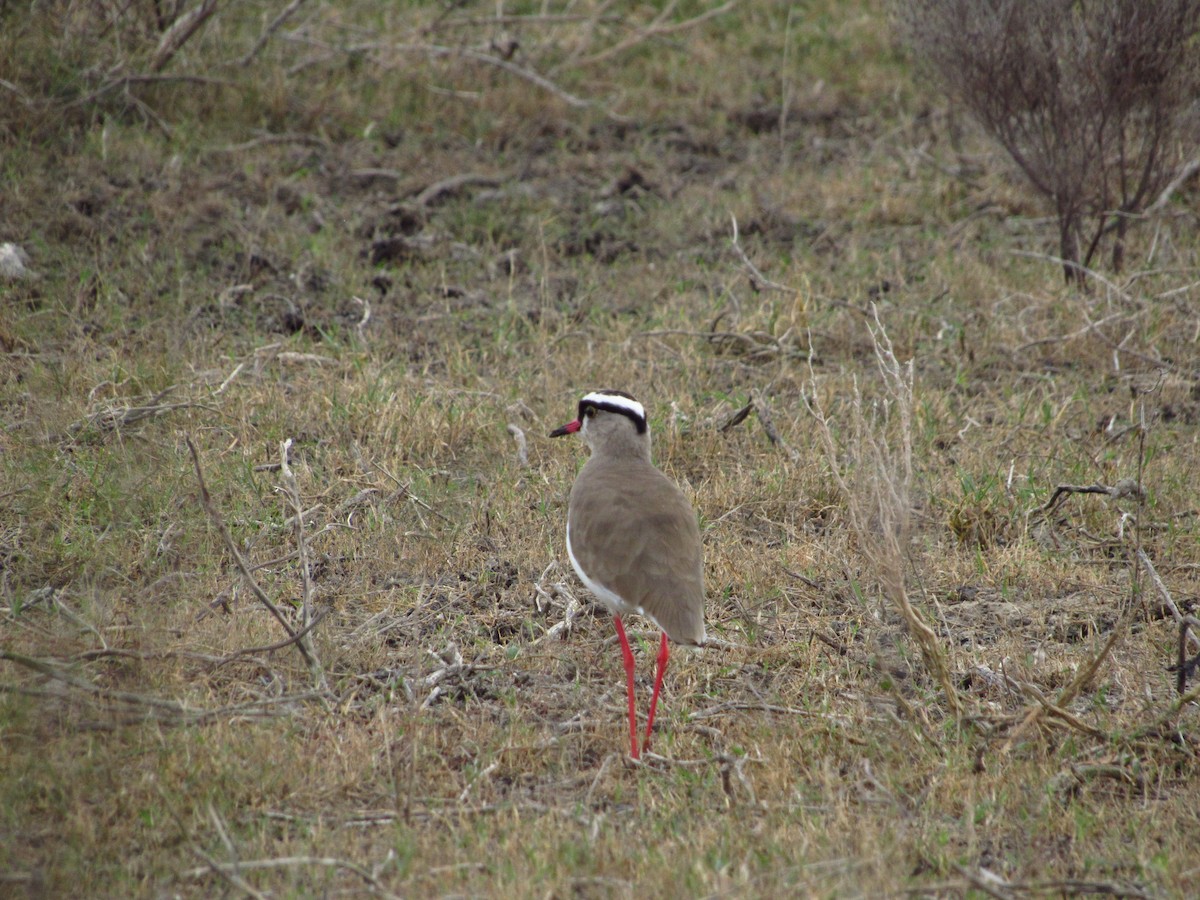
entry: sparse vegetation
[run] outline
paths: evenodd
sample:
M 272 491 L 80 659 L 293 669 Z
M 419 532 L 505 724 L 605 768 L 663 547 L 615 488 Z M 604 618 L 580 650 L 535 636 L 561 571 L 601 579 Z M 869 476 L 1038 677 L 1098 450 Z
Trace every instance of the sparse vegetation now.
M 1061 258 L 1066 281 L 1082 284 L 1103 239 L 1110 236 L 1112 272 L 1122 272 L 1129 228 L 1151 207 L 1161 212 L 1182 182 L 1200 171 L 1200 104 L 1200 1 L 1182 0 L 1148 3 L 1137 0 L 1089 0 L 1072 4 L 1054 0 L 1005 0 L 986 4 L 967 0 L 898 0 L 896 8 L 915 57 L 948 95 L 963 105 L 1006 150 L 1035 190 L 1052 203 L 1059 225 Z
M 1189 896 L 1197 879 L 1200 728 L 1193 633 L 1198 581 L 1200 248 L 1195 181 L 1179 182 L 1167 214 L 1125 234 L 1124 272 L 1065 287 L 1043 252 L 1059 234 L 1012 182 L 988 138 L 921 94 L 892 38 L 883 0 L 850 3 L 476 6 L 277 2 L 220 5 L 183 41 L 163 44 L 180 17 L 207 4 L 0 4 L 0 172 L 0 238 L 26 250 L 29 276 L 0 282 L 0 894 L 69 895 L 87 883 L 96 895 L 663 896 Z M 567 494 L 582 451 L 543 440 L 588 387 L 625 387 L 648 404 L 657 463 L 692 493 L 705 537 L 709 632 L 731 646 L 673 654 L 654 749 L 641 766 L 624 759 L 623 680 L 609 625 L 571 575 L 562 544 Z M 629 622 L 642 678 L 656 647 Z

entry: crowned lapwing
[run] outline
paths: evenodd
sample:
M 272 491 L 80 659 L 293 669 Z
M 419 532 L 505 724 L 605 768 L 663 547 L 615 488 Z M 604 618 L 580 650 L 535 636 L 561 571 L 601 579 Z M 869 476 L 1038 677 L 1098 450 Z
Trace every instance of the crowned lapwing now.
M 702 546 L 695 512 L 680 488 L 651 463 L 651 441 L 644 406 L 622 391 L 600 390 L 586 394 L 579 402 L 577 419 L 551 432 L 552 438 L 580 431 L 592 454 L 578 475 L 570 492 L 566 541 L 569 558 L 580 579 L 613 615 L 627 676 L 631 756 L 639 759 L 634 683 L 634 660 L 622 620 L 623 615 L 635 613 L 645 616 L 662 630 L 655 680 L 642 751 L 649 747 L 656 707 L 669 656 L 668 641 L 700 646 L 705 640 Z

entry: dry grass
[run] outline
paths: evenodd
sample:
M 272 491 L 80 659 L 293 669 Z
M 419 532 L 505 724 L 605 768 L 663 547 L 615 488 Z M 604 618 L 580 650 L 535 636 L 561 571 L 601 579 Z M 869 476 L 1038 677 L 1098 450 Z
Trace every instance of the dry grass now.
M 1059 286 L 1052 225 L 1014 185 L 993 147 L 915 94 L 876 4 L 756 5 L 619 47 L 630 32 L 590 21 L 512 23 L 526 48 L 512 60 L 594 105 L 583 110 L 501 67 L 338 50 L 360 37 L 412 43 L 416 27 L 372 6 L 313 4 L 281 27 L 246 70 L 210 67 L 236 87 L 152 84 L 76 106 L 66 122 L 34 100 L 60 95 L 0 27 L 1 76 L 31 101 L 5 119 L 1 240 L 24 244 L 39 278 L 1 286 L 0 516 L 0 886 L 16 894 L 178 895 L 616 896 L 1189 894 L 1199 875 L 1197 703 L 1175 693 L 1179 626 L 1136 554 L 1142 550 L 1183 616 L 1198 593 L 1198 273 L 1195 191 L 1130 236 L 1131 274 L 1082 296 Z M 735 646 L 675 654 L 666 682 L 655 756 L 636 766 L 622 756 L 623 678 L 610 624 L 569 572 L 563 547 L 566 496 L 583 448 L 544 440 L 587 388 L 630 389 L 651 409 L 656 460 L 693 495 L 706 539 L 710 633 Z M 246 55 L 282 2 L 251 23 L 222 10 L 163 66 L 168 74 Z M 900 367 L 913 360 L 909 413 L 896 417 L 897 380 L 880 378 L 872 303 Z M 130 72 L 151 64 L 162 39 L 123 33 Z M 1067 495 L 1046 508 L 1057 486 L 1122 483 L 1141 489 Z M 463 47 L 488 44 L 490 24 L 460 25 Z M 655 646 L 647 631 L 635 642 L 645 686 Z M 23 114 L 56 150 L 15 137 Z M 317 621 L 302 632 L 305 597 Z

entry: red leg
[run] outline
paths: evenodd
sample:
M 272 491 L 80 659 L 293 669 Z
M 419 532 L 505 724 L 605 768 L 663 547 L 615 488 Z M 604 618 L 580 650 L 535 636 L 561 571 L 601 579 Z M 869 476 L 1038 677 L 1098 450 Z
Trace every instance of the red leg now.
M 652 729 L 658 699 L 669 657 L 668 640 L 665 631 L 661 637 L 660 651 L 657 658 L 657 667 L 655 683 L 651 703 L 649 709 L 647 727 L 643 747 L 643 753 L 649 749 Z
M 620 615 L 614 617 L 614 622 L 621 646 L 627 678 L 628 712 L 631 743 L 631 755 L 633 759 L 639 759 L 637 736 L 636 713 L 634 689 L 634 679 L 635 665 L 633 656 Z

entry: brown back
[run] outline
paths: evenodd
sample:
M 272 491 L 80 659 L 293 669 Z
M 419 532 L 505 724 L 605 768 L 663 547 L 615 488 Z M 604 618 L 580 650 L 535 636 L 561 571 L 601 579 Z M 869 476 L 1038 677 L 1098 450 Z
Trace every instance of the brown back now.
M 572 552 L 588 576 L 632 605 L 640 606 L 673 641 L 686 644 L 702 643 L 705 637 L 702 547 L 695 512 L 679 488 L 649 462 L 633 458 L 598 459 L 594 454 L 576 479 L 570 496 L 569 519 Z

